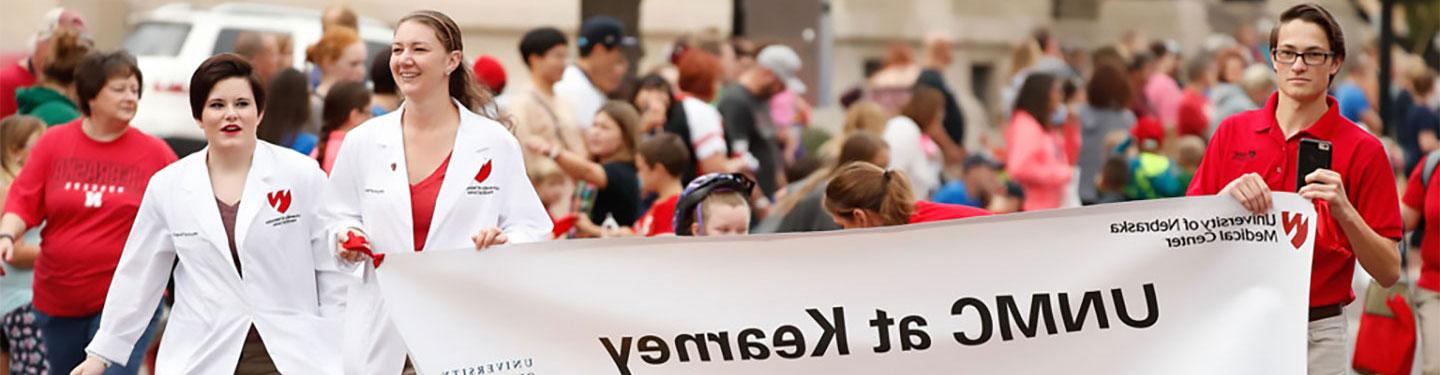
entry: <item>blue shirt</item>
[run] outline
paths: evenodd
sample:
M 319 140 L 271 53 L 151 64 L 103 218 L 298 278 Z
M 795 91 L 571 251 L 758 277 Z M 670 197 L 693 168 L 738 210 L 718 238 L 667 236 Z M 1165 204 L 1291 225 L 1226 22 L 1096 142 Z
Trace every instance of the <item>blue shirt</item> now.
M 972 207 L 983 208 L 978 200 L 969 196 L 963 181 L 956 180 L 946 183 L 937 191 L 932 196 L 932 201 L 938 203 L 955 204 L 968 206 Z
M 302 132 L 297 134 L 294 140 L 290 142 L 290 144 L 285 146 L 305 155 L 310 155 L 316 147 L 318 143 L 318 136 L 311 134 Z
M 1336 87 L 1334 95 L 1339 105 L 1339 111 L 1342 116 L 1352 122 L 1360 123 L 1360 115 L 1365 111 L 1371 108 L 1371 105 L 1360 87 L 1352 82 L 1347 81 Z

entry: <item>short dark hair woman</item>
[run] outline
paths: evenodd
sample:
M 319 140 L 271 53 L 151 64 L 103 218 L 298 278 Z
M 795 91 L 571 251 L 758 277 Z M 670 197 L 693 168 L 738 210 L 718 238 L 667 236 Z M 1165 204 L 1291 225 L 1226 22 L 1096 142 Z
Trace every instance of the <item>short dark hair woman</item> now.
M 336 257 L 324 246 L 312 246 L 312 239 L 322 238 L 325 229 L 317 215 L 326 178 L 311 159 L 276 145 L 256 140 L 266 94 L 250 64 L 236 54 L 220 54 L 204 61 L 192 76 L 190 98 L 192 114 L 204 133 L 209 146 L 155 173 L 142 200 L 108 295 L 99 329 L 86 351 L 91 356 L 71 374 L 100 375 L 112 364 L 133 365 L 126 353 L 147 347 L 135 339 L 173 275 L 176 298 L 156 364 L 155 373 L 279 373 L 340 374 L 338 326 L 334 324 L 346 274 L 338 272 Z
M 27 229 L 46 223 L 41 233 L 45 243 L 34 271 L 34 296 L 35 314 L 46 348 L 51 369 L 71 369 L 85 359 L 85 350 L 96 330 L 109 286 L 151 175 L 177 159 L 175 154 L 163 141 L 131 127 L 129 122 L 135 115 L 141 90 L 141 75 L 134 58 L 124 51 L 89 54 L 78 63 L 73 74 L 83 118 L 49 129 L 36 144 L 23 171 L 11 187 L 0 223 L 0 256 L 8 260 L 16 238 Z M 122 373 L 134 373 L 153 331 L 139 326 L 132 337 L 138 349 L 115 355 L 129 359 Z M 155 305 L 150 305 L 136 321 L 141 325 L 159 315 Z

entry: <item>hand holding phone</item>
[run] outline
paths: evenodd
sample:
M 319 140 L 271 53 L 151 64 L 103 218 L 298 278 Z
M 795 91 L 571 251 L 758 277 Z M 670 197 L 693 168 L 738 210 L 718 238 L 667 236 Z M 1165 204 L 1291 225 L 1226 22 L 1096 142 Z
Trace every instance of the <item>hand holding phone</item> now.
M 1296 183 L 1295 188 L 1297 192 L 1307 184 L 1306 180 L 1307 176 L 1320 169 L 1331 169 L 1332 151 L 1332 144 L 1328 141 L 1306 138 L 1301 140 L 1297 153 L 1297 166 L 1295 179 Z

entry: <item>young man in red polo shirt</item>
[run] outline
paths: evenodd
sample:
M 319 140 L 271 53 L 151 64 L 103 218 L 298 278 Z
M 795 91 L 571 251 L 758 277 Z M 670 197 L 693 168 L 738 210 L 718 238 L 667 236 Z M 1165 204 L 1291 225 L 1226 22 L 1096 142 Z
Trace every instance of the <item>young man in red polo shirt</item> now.
M 1399 255 L 1395 245 L 1402 234 L 1395 180 L 1382 145 L 1374 136 L 1339 115 L 1335 99 L 1326 95 L 1326 89 L 1344 61 L 1345 51 L 1342 31 L 1329 12 L 1314 4 L 1302 4 L 1284 11 L 1269 40 L 1279 89 L 1261 109 L 1241 113 L 1224 120 L 1218 129 L 1188 191 L 1188 195 L 1231 195 L 1249 211 L 1266 214 L 1272 208 L 1270 191 L 1290 191 L 1296 186 L 1297 150 L 1302 139 L 1316 139 L 1331 142 L 1332 166 L 1303 176 L 1306 183 L 1297 193 L 1315 202 L 1318 214 L 1310 293 L 1308 360 L 1309 373 L 1337 374 L 1345 372 L 1347 331 L 1341 308 L 1355 298 L 1350 286 L 1356 261 L 1382 285 L 1392 285 L 1399 276 Z

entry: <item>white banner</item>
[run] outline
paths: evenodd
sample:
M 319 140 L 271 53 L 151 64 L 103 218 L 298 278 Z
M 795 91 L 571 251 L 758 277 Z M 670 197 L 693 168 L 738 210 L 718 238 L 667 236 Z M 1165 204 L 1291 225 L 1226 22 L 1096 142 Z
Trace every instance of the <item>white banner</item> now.
M 730 237 L 558 241 L 481 251 L 431 252 L 390 256 L 378 274 L 391 316 L 406 341 L 417 369 L 424 374 L 725 374 L 948 373 L 1005 374 L 1080 373 L 1131 374 L 1300 374 L 1305 371 L 1308 286 L 1315 217 L 1312 204 L 1291 193 L 1276 193 L 1273 213 L 1251 216 L 1229 197 L 1180 198 L 897 227 L 809 234 Z

